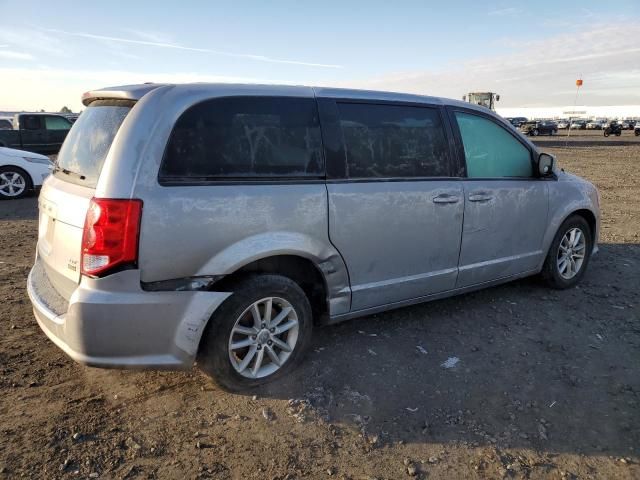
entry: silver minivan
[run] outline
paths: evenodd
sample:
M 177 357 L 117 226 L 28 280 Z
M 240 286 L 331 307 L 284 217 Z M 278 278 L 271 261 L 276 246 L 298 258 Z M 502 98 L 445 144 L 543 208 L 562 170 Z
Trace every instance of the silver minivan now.
M 39 230 L 36 260 L 27 282 L 37 321 L 48 337 L 76 361 L 98 367 L 188 368 L 196 361 L 225 389 L 245 389 L 285 375 L 302 359 L 316 326 L 479 289 L 537 273 L 553 288 L 569 288 L 581 280 L 596 246 L 599 227 L 599 195 L 591 183 L 557 169 L 552 156 L 541 152 L 504 120 L 487 109 L 453 100 L 405 94 L 310 87 L 213 84 L 147 84 L 102 89 L 83 94 L 85 109 L 64 142 L 53 173 L 45 182 L 39 198 Z

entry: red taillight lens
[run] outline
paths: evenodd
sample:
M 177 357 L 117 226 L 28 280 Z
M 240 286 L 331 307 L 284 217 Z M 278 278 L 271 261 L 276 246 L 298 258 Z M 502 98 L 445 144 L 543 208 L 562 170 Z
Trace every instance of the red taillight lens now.
M 81 274 L 93 276 L 98 276 L 116 266 L 135 263 L 138 256 L 138 243 L 142 204 L 141 200 L 108 199 L 92 198 L 86 215 L 82 240 Z

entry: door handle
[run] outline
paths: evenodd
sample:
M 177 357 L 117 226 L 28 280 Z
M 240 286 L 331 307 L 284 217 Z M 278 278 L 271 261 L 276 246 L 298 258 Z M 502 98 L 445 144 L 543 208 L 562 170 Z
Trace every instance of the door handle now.
M 454 195 L 442 194 L 433 198 L 433 202 L 442 204 L 457 203 L 460 199 Z
M 493 196 L 490 195 L 486 193 L 482 192 L 482 193 L 469 194 L 469 201 L 474 202 L 482 202 L 489 201 L 493 199 Z

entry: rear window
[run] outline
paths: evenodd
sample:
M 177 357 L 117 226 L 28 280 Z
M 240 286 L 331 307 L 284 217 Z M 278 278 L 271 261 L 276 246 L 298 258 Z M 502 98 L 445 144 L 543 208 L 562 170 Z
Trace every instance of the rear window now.
M 99 100 L 92 102 L 73 125 L 63 144 L 58 156 L 56 164 L 56 175 L 68 181 L 95 188 L 105 159 L 118 130 L 134 103 L 128 100 Z
M 160 181 L 169 181 L 235 179 L 259 179 L 317 177 L 324 175 L 324 164 L 321 149 L 321 137 L 316 103 L 314 99 L 289 97 L 228 97 L 208 100 L 195 105 L 187 110 L 177 121 L 169 139 L 160 171 Z

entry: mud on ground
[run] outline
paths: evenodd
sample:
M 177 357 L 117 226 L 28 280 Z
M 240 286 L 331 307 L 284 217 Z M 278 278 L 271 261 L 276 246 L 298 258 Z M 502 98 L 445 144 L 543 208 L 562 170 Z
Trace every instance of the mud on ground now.
M 317 330 L 307 360 L 291 379 L 250 395 L 234 395 L 222 392 L 196 369 L 186 373 L 95 370 L 75 364 L 48 340 L 35 324 L 25 292 L 25 280 L 34 256 L 37 223 L 35 198 L 0 202 L 0 478 L 251 478 L 270 479 L 317 478 L 373 479 L 424 478 L 640 478 L 640 173 L 640 144 L 593 144 L 581 139 L 563 146 L 555 138 L 535 139 L 558 157 L 560 165 L 595 182 L 602 195 L 603 225 L 600 250 L 580 287 L 567 291 L 550 291 L 534 278 L 454 298 L 369 317 Z M 628 133 L 620 140 L 636 141 Z

